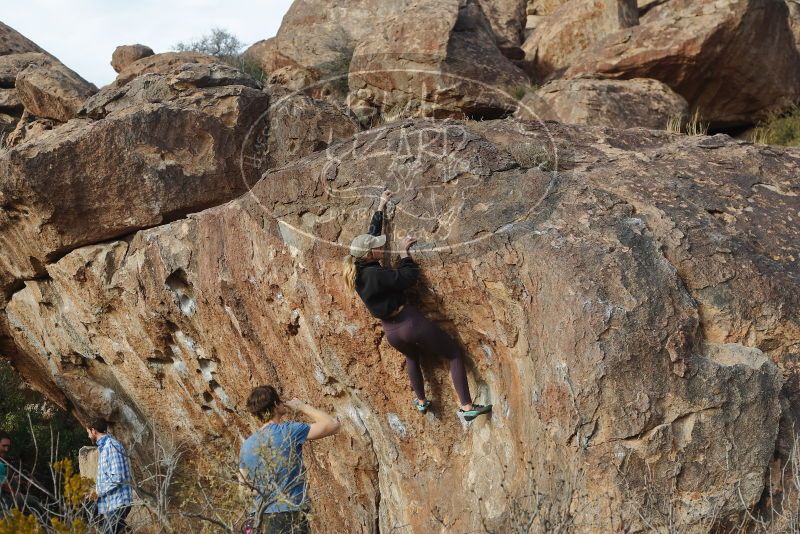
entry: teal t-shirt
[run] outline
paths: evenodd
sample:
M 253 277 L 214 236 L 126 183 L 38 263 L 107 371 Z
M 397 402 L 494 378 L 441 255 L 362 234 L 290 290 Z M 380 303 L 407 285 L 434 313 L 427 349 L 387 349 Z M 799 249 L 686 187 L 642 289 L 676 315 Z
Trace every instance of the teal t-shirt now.
M 259 509 L 262 500 L 266 499 L 264 513 L 272 513 L 302 510 L 307 504 L 305 474 L 302 458 L 302 445 L 306 441 L 310 428 L 308 424 L 299 422 L 284 422 L 269 425 L 257 431 L 243 443 L 240 453 L 240 466 L 247 474 L 247 479 L 257 493 L 253 511 Z
M 7 480 L 7 466 L 5 462 L 1 460 L 0 461 L 0 484 L 4 484 Z

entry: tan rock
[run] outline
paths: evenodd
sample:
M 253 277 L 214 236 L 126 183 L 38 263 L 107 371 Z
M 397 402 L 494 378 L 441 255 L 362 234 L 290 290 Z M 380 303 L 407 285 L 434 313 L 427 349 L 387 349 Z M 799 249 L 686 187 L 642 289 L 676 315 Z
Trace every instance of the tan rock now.
M 132 45 L 123 45 L 116 47 L 112 55 L 111 64 L 112 68 L 118 73 L 125 69 L 130 64 L 140 59 L 155 55 L 151 48 L 141 44 L 134 44 Z
M 43 49 L 7 25 L 0 22 L 0 56 L 32 52 L 46 53 Z
M 638 24 L 638 9 L 635 0 L 600 0 L 594 1 L 572 0 L 561 5 L 537 27 L 535 32 L 526 40 L 522 47 L 525 53 L 526 68 L 532 76 L 543 79 L 559 74 L 579 59 L 598 42 L 610 33 Z
M 688 117 L 689 112 L 688 105 L 684 99 L 661 82 L 649 79 L 611 80 L 574 79 L 550 82 L 534 93 L 522 99 L 517 115 L 523 119 L 556 120 L 567 123 L 618 128 L 629 128 L 638 127 L 664 130 L 670 118 Z
M 520 46 L 524 40 L 524 31 L 527 19 L 526 12 L 527 0 L 482 0 L 481 6 L 497 38 L 498 45 L 503 49 Z
M 406 8 L 414 4 L 414 0 L 394 0 L 390 2 L 379 0 L 296 0 L 285 15 L 276 37 L 255 43 L 244 53 L 257 63 L 267 75 L 285 67 L 303 68 L 313 73 L 316 80 L 340 76 L 346 76 L 354 48 L 359 41 L 381 28 L 385 17 L 403 12 Z
M 726 0 L 723 4 L 685 0 L 672 0 L 649 10 L 638 26 L 610 34 L 604 41 L 567 71 L 566 77 L 581 75 L 621 78 L 645 77 L 661 80 L 680 94 L 716 128 L 752 124 L 769 109 L 796 98 L 800 89 L 800 58 L 787 22 L 787 8 L 785 3 L 766 0 Z
M 136 77 L 146 73 L 163 74 L 167 74 L 173 71 L 179 66 L 186 63 L 205 64 L 219 64 L 220 60 L 209 55 L 197 52 L 167 52 L 144 57 L 129 64 L 121 71 L 113 83 L 115 87 L 124 85 Z
M 60 63 L 31 64 L 18 74 L 16 81 L 16 89 L 20 100 L 26 109 L 32 114 L 38 117 L 52 119 L 65 122 L 74 117 L 77 112 L 87 98 L 97 92 L 97 88 Z
M 268 97 L 259 90 L 239 85 L 177 91 L 149 101 L 133 89 L 127 93 L 113 95 L 114 106 L 105 109 L 100 102 L 94 116 L 102 120 L 75 119 L 52 130 L 37 131 L 34 137 L 20 131 L 25 140 L 0 155 L 0 195 L 7 209 L 0 216 L 0 289 L 18 280 L 42 274 L 45 264 L 75 247 L 118 236 L 224 202 L 247 190 L 248 173 L 253 172 L 247 165 L 240 167 L 240 159 L 253 143 L 251 128 L 257 128 L 268 106 Z
M 0 88 L 0 112 L 10 112 L 14 113 L 18 112 L 21 113 L 23 107 L 16 90 L 12 88 Z
M 562 5 L 570 0 L 527 0 L 527 13 L 533 15 L 547 16 L 552 14 Z
M 11 147 L 15 146 L 51 130 L 60 123 L 51 119 L 38 118 L 31 115 L 28 111 L 24 110 L 17 120 L 14 127 L 8 134 L 5 140 L 4 146 Z M 0 279 L 4 278 L 0 275 Z
M 79 248 L 48 267 L 50 279 L 32 281 L 14 295 L 7 311 L 23 365 L 41 370 L 34 380 L 57 385 L 81 416 L 111 416 L 136 454 L 148 455 L 149 428 L 168 428 L 170 439 L 197 446 L 193 459 L 213 450 L 235 451 L 238 438 L 254 429 L 243 408 L 250 387 L 267 382 L 338 415 L 342 434 L 314 444 L 309 480 L 318 511 L 315 527 L 322 532 L 387 532 L 399 524 L 411 532 L 511 532 L 523 521 L 538 533 L 567 523 L 571 532 L 606 532 L 624 524 L 634 532 L 665 521 L 682 532 L 701 531 L 710 517 L 736 522 L 759 500 L 777 440 L 783 372 L 796 377 L 790 363 L 799 340 L 796 230 L 798 153 L 738 143 L 724 136 L 692 137 L 642 130 L 636 132 L 507 121 L 470 122 L 404 121 L 365 133 L 264 176 L 252 192 L 232 202 L 120 240 Z M 461 427 L 445 366 L 432 364 L 427 375 L 437 411 L 423 418 L 411 407 L 403 361 L 340 278 L 341 244 L 364 229 L 377 195 L 387 183 L 399 193 L 389 244 L 411 227 L 420 233 L 425 282 L 420 306 L 458 336 L 471 360 L 471 383 L 478 398 L 495 404 L 493 417 Z M 550 139 L 564 143 L 569 156 L 557 164 Z M 529 154 L 545 154 L 538 169 L 530 163 Z
M 796 0 L 786 0 L 786 4 L 789 10 L 789 22 L 796 46 L 800 50 L 800 1 Z
M 55 60 L 49 55 L 42 53 L 35 53 L 23 53 L 0 56 L 0 87 L 5 88 L 14 88 L 17 76 L 23 70 L 31 64 L 48 65 L 52 64 Z
M 335 105 L 329 102 L 316 100 L 301 94 L 286 93 L 271 94 L 269 117 L 269 135 L 266 153 L 266 168 L 279 168 L 319 150 L 326 149 L 332 142 L 348 139 L 358 132 L 360 128 L 357 121 Z
M 81 114 L 95 120 L 75 119 L 55 129 L 33 123 L 12 135 L 13 148 L 0 155 L 0 196 L 10 211 L 0 222 L 0 245 L 5 252 L 0 257 L 0 290 L 12 287 L 21 280 L 42 274 L 45 264 L 80 245 L 117 237 L 231 200 L 254 184 L 263 170 L 324 148 L 332 141 L 351 136 L 358 128 L 354 120 L 335 107 L 300 96 L 277 97 L 270 107 L 269 96 L 255 87 L 253 79 L 227 65 L 179 64 L 170 75 L 144 74 L 121 87 L 108 86 L 87 101 Z
M 310 70 L 299 66 L 286 66 L 277 69 L 270 74 L 267 81 L 271 85 L 277 85 L 294 92 L 305 92 L 311 89 L 310 93 L 317 93 L 322 87 L 317 81 L 317 74 Z
M 0 112 L 0 148 L 6 146 L 8 137 L 9 135 L 15 128 L 19 119 L 17 117 L 1 113 Z
M 517 86 L 527 86 L 529 82 L 525 74 L 501 53 L 496 44 L 491 28 L 478 3 L 474 1 L 447 0 L 418 2 L 411 11 L 386 19 L 380 29 L 358 44 L 350 66 L 349 82 L 351 106 L 377 110 L 384 117 L 389 119 L 402 116 L 469 117 L 498 118 L 514 108 L 514 101 L 506 92 Z

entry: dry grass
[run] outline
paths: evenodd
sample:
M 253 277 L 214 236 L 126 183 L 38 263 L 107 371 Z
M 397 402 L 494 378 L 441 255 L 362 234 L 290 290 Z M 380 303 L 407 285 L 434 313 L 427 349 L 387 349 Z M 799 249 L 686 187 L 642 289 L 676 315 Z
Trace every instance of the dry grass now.
M 683 115 L 677 115 L 669 118 L 666 125 L 666 130 L 671 133 L 682 134 L 693 136 L 707 135 L 709 125 L 708 121 L 703 120 L 700 110 L 698 109 L 688 118 Z
M 523 99 L 527 94 L 536 92 L 539 88 L 539 86 L 535 84 L 531 84 L 527 85 L 519 85 L 512 87 L 507 91 L 515 100 L 519 101 Z

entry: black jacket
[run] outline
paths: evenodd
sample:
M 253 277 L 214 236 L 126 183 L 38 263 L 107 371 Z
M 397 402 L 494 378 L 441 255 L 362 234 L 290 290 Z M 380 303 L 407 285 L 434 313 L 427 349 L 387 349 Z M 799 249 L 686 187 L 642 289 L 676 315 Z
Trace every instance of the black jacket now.
M 357 260 L 356 290 L 372 315 L 380 319 L 385 319 L 406 302 L 405 291 L 416 283 L 419 277 L 419 267 L 409 256 L 400 260 L 396 269 L 382 267 L 377 260 Z M 383 211 L 376 211 L 372 218 L 368 233 L 377 236 L 381 235 L 383 224 Z

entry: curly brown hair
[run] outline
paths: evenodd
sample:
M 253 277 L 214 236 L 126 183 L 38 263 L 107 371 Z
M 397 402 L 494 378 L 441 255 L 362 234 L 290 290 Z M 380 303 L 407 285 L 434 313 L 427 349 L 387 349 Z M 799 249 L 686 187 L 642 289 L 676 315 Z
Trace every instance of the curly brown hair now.
M 274 409 L 281 401 L 278 392 L 274 387 L 267 385 L 262 385 L 254 388 L 250 394 L 247 401 L 247 408 L 250 413 L 263 420 L 268 420 L 272 418 Z

